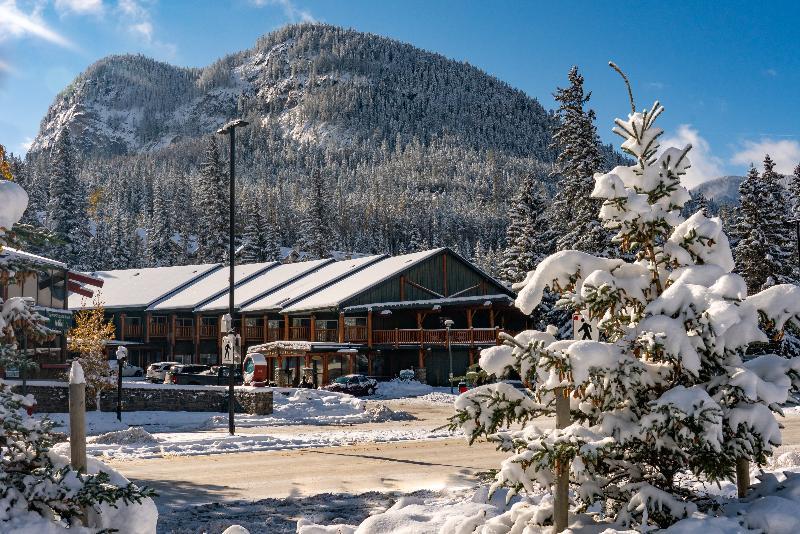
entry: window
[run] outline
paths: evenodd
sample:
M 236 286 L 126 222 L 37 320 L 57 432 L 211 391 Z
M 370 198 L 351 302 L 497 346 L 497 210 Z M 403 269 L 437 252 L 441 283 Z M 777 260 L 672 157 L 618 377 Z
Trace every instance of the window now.
M 188 327 L 192 327 L 193 325 L 193 319 L 191 318 L 176 318 L 176 325 L 179 326 Z
M 246 322 L 246 326 L 250 327 L 254 327 L 259 326 L 260 320 L 256 317 L 247 317 L 245 321 Z
M 310 326 L 310 318 L 292 318 L 291 321 L 291 325 L 295 327 Z
M 280 329 L 282 325 L 282 321 L 280 320 L 268 320 L 268 327 L 271 329 Z
M 346 326 L 367 326 L 367 321 L 366 317 L 345 317 L 344 322 Z
M 65 288 L 65 277 L 63 272 L 58 270 L 51 270 L 51 275 L 53 280 L 51 292 L 52 292 L 52 303 L 51 307 L 57 309 L 61 309 L 65 308 L 65 301 L 66 297 Z
M 50 271 L 44 270 L 39 273 L 38 280 L 37 305 L 44 307 L 51 307 L 52 301 L 52 288 L 53 278 Z

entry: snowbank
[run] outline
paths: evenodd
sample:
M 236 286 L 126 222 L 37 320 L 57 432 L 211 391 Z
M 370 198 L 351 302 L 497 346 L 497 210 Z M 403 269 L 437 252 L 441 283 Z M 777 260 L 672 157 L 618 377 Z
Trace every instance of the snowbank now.
M 403 497 L 387 510 L 373 515 L 359 524 L 321 525 L 305 519 L 298 520 L 297 534 L 427 534 L 459 534 L 463 533 L 486 534 L 507 534 L 521 532 L 528 534 L 548 534 L 553 527 L 540 525 L 551 517 L 552 501 L 549 492 L 523 498 L 515 497 L 505 506 L 506 490 L 500 490 L 488 499 L 488 488 L 480 487 L 471 494 L 460 491 L 423 497 Z M 746 499 L 739 500 L 727 495 L 712 496 L 720 506 L 718 515 L 698 513 L 673 525 L 664 531 L 673 534 L 737 534 L 745 532 L 767 532 L 771 534 L 794 534 L 800 530 L 800 465 L 796 464 L 789 469 L 762 473 Z M 571 514 L 570 519 L 570 531 L 594 534 L 631 533 L 635 531 L 606 522 L 598 521 L 588 514 Z M 792 459 L 800 460 L 800 454 L 792 450 Z

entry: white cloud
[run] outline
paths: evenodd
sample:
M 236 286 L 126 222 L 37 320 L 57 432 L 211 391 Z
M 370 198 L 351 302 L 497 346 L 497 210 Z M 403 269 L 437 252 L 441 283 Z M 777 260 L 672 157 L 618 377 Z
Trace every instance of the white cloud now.
M 769 154 L 775 164 L 776 171 L 782 174 L 791 174 L 796 165 L 800 164 L 800 143 L 796 140 L 776 140 L 769 138 L 763 138 L 758 141 L 744 141 L 742 149 L 735 153 L 731 161 L 735 164 L 744 165 L 748 166 L 752 163 L 758 165 L 763 161 L 765 155 Z
M 251 0 L 251 3 L 259 7 L 268 5 L 281 7 L 289 20 L 293 22 L 301 21 L 302 22 L 315 22 L 313 15 L 307 10 L 300 8 L 298 8 L 292 0 Z
M 44 40 L 65 48 L 75 48 L 74 44 L 64 37 L 50 28 L 41 18 L 37 10 L 31 13 L 25 13 L 18 8 L 15 0 L 0 0 L 0 42 L 14 37 L 21 38 L 28 36 Z
M 55 6 L 58 11 L 62 13 L 70 12 L 72 13 L 85 15 L 86 14 L 92 14 L 97 15 L 103 13 L 104 9 L 103 0 L 55 0 Z
M 689 143 L 693 146 L 688 155 L 691 165 L 682 180 L 683 184 L 690 189 L 706 181 L 714 179 L 724 175 L 724 165 L 722 160 L 712 154 L 709 143 L 699 134 L 698 130 L 687 123 L 679 126 L 676 134 L 671 137 L 661 138 L 660 143 L 662 150 L 671 147 L 683 148 Z
M 9 64 L 1 59 L 0 60 L 0 75 L 5 74 L 13 74 L 15 71 L 13 67 Z
M 135 0 L 119 0 L 117 10 L 120 21 L 130 33 L 142 42 L 145 46 L 156 51 L 164 56 L 173 57 L 176 53 L 177 49 L 174 44 L 158 40 L 155 35 L 155 29 L 153 24 L 149 6 L 156 2 L 153 0 L 147 0 L 143 1 Z

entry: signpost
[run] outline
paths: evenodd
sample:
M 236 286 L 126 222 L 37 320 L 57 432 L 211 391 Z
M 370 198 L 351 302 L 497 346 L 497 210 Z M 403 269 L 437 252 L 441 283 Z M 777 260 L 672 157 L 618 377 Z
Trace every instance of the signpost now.
M 574 340 L 587 340 L 598 341 L 600 340 L 598 324 L 598 320 L 590 320 L 581 312 L 574 312 L 572 316 L 573 336 Z
M 222 357 L 222 364 L 235 365 L 239 365 L 242 363 L 241 348 L 241 340 L 240 335 L 230 333 L 223 338 Z

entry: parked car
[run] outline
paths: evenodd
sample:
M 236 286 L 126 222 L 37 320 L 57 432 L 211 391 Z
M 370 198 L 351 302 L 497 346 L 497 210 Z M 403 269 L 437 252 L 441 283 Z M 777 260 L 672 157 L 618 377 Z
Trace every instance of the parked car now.
M 172 384 L 183 385 L 229 385 L 229 366 L 215 366 L 202 372 L 182 371 L 172 371 L 169 373 Z M 234 383 L 240 386 L 243 382 L 242 367 L 236 366 L 234 376 Z M 183 366 L 184 368 L 193 366 Z
M 126 362 L 123 367 L 122 372 L 122 377 L 144 377 L 144 370 L 140 367 L 130 364 Z M 116 373 L 118 364 L 117 360 L 109 360 L 108 363 L 110 368 Z
M 210 366 L 206 365 L 192 364 L 173 364 L 165 371 L 164 383 L 174 383 L 172 377 L 173 375 L 182 373 L 193 374 L 201 373 L 201 372 L 210 370 Z
M 180 364 L 178 362 L 155 362 L 147 368 L 146 376 L 147 380 L 156 383 L 163 383 L 164 381 L 166 372 L 171 366 Z
M 342 376 L 337 378 L 330 384 L 321 388 L 327 391 L 341 392 L 356 396 L 362 396 L 374 394 L 377 387 L 377 381 L 363 375 L 354 374 Z

